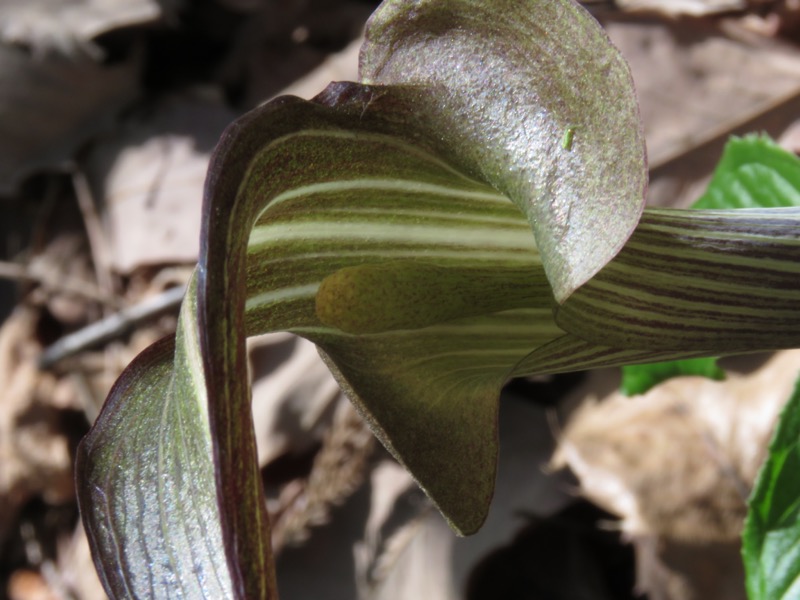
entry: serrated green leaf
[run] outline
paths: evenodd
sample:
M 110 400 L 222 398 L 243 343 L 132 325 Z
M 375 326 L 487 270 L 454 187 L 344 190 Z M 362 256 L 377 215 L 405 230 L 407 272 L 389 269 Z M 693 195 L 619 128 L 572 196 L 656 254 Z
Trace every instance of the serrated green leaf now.
M 636 226 L 644 206 L 647 174 L 644 140 L 630 70 L 601 27 L 577 2 L 544 0 L 449 0 L 419 0 L 412 2 L 385 2 L 369 20 L 359 68 L 363 82 L 373 84 L 411 85 L 418 119 L 440 135 L 445 157 L 506 194 L 523 212 L 529 221 L 556 299 L 561 302 L 603 267 L 619 251 Z
M 743 533 L 743 556 L 745 567 L 748 596 L 749 600 L 791 600 L 800 597 L 800 479 L 797 475 L 800 470 L 800 379 L 794 393 L 780 415 L 766 461 L 759 472 L 753 492 L 748 502 L 749 508 Z
M 622 368 L 622 375 L 621 390 L 624 395 L 632 395 L 643 394 L 658 384 L 671 378 L 682 376 L 699 376 L 719 381 L 725 379 L 725 372 L 717 364 L 717 359 L 712 357 L 699 358 L 674 361 L 668 361 L 638 365 L 627 365 Z

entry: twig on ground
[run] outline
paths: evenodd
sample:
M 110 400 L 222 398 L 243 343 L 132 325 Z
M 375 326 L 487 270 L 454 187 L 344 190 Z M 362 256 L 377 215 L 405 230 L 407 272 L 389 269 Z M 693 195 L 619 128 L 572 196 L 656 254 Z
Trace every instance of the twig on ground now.
M 16 263 L 4 261 L 0 261 L 0 278 L 7 279 L 39 282 L 39 279 L 31 273 L 29 268 L 23 265 Z
M 65 276 L 54 269 L 44 269 L 41 265 L 31 264 L 27 265 L 5 261 L 0 261 L 0 279 L 6 279 L 36 283 L 41 285 L 49 292 L 61 292 L 83 297 L 90 300 L 112 305 L 118 303 L 113 296 L 109 296 L 102 292 L 94 282 L 84 281 L 79 278 Z
M 74 171 L 72 178 L 75 194 L 84 221 L 98 284 L 101 290 L 110 296 L 114 296 L 114 281 L 111 266 L 110 245 L 103 229 L 86 176 L 79 170 Z
M 180 304 L 186 289 L 182 287 L 175 287 L 165 291 L 136 305 L 124 309 L 98 321 L 62 338 L 44 350 L 39 360 L 39 366 L 43 369 L 49 368 L 58 362 L 83 350 L 101 343 L 106 342 L 122 335 L 139 322 L 146 320 L 170 309 L 177 308 Z

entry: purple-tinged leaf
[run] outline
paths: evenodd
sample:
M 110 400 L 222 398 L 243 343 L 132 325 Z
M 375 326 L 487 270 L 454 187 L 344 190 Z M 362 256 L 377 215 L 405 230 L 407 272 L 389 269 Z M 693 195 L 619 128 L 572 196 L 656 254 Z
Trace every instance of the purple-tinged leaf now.
M 459 533 L 473 533 L 485 519 L 493 489 L 497 450 L 497 401 L 502 384 L 511 376 L 798 344 L 798 213 L 688 213 L 649 210 L 628 244 L 619 252 L 639 217 L 644 186 L 643 146 L 627 71 L 594 23 L 571 2 L 387 2 L 372 23 L 364 64 L 393 82 L 419 51 L 418 71 L 400 86 L 333 84 L 311 103 L 284 96 L 250 113 L 228 129 L 214 155 L 206 183 L 200 261 L 181 314 L 174 359 L 170 370 L 167 341 L 141 356 L 121 378 L 79 455 L 80 501 L 96 559 L 111 597 L 186 595 L 243 599 L 276 597 L 267 516 L 256 459 L 245 355 L 245 335 L 288 330 L 315 341 L 340 384 L 387 448 L 406 466 Z M 423 78 L 426 46 L 439 71 L 476 70 L 450 82 Z M 206 527 L 205 546 L 198 542 L 196 518 Z M 600 101 L 596 92 L 606 82 L 611 90 Z M 498 68 L 494 81 L 480 61 Z M 397 49 L 398 61 L 383 53 L 389 46 Z M 436 62 L 449 51 L 455 62 Z
M 590 342 L 619 348 L 701 353 L 710 356 L 797 347 L 800 341 L 800 208 L 716 211 L 657 209 L 646 210 L 639 226 L 619 256 L 558 309 L 556 320 L 562 328 Z
M 451 0 L 385 1 L 370 19 L 361 56 L 360 75 L 364 83 L 414 86 L 410 93 L 418 112 L 418 120 L 439 136 L 447 158 L 506 194 L 525 214 L 531 226 L 556 298 L 561 303 L 616 255 L 635 228 L 644 206 L 647 175 L 644 140 L 629 67 L 596 21 L 577 2 L 545 0 Z

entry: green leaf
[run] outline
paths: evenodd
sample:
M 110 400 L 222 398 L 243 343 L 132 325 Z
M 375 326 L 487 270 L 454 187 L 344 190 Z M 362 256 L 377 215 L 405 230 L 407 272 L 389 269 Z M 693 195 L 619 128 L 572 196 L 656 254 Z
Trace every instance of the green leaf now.
M 749 510 L 743 533 L 743 550 L 748 596 L 751 600 L 788 600 L 800 597 L 800 479 L 797 475 L 800 470 L 800 379 L 792 396 L 782 412 L 769 448 L 768 456 L 758 475 L 749 503 Z
M 627 365 L 622 368 L 622 377 L 621 390 L 624 395 L 632 395 L 643 394 L 660 383 L 673 377 L 686 376 L 700 376 L 719 381 L 725 379 L 725 372 L 717 364 L 717 359 L 710 357 L 661 362 L 642 365 Z
M 692 207 L 699 209 L 763 208 L 800 206 L 800 159 L 795 155 L 783 149 L 766 136 L 751 135 L 743 138 L 733 138 L 727 143 L 722 156 L 706 192 Z
M 617 254 L 636 226 L 644 205 L 647 175 L 644 139 L 629 68 L 600 25 L 577 2 L 545 0 L 418 0 L 414 2 L 384 2 L 369 21 L 361 57 L 361 75 L 363 82 L 410 86 L 419 121 L 441 136 L 443 156 L 504 193 L 523 211 L 529 221 L 556 299 L 561 303 Z

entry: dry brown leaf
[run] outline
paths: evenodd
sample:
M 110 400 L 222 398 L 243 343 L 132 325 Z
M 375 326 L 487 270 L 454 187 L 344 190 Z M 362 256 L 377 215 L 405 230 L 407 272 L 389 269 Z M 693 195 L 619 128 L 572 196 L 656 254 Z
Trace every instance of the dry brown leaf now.
M 69 501 L 74 497 L 69 439 L 59 428 L 56 411 L 47 405 L 47 400 L 54 387 L 53 375 L 39 372 L 37 362 L 39 348 L 35 340 L 35 330 L 39 311 L 25 306 L 19 306 L 0 328 L 0 395 L 0 498 L 0 546 L 4 541 L 20 507 L 33 497 L 41 495 L 47 503 L 57 504 Z
M 254 382 L 252 387 L 253 411 L 259 460 L 259 464 L 263 466 L 284 454 L 302 454 L 321 441 L 330 425 L 332 415 L 338 399 L 343 397 L 342 392 L 321 359 L 314 344 L 288 333 L 275 333 L 249 339 L 251 370 Z
M 52 316 L 67 327 L 85 324 L 89 319 L 92 305 L 104 298 L 96 286 L 84 233 L 64 232 L 55 235 L 43 252 L 33 257 L 28 267 L 31 273 L 39 275 L 39 286 L 34 295 L 35 302 L 45 304 Z
M 415 598 L 430 600 L 455 600 L 463 597 L 464 586 L 471 570 L 488 552 L 510 541 L 525 521 L 520 512 L 545 516 L 557 511 L 571 500 L 564 479 L 544 475 L 540 467 L 552 451 L 553 443 L 545 412 L 529 403 L 506 397 L 500 411 L 500 458 L 496 493 L 486 525 L 474 536 L 458 538 L 426 499 L 405 470 L 391 459 L 375 460 L 367 483 L 334 512 L 330 524 L 310 530 L 310 538 L 302 547 L 285 549 L 280 556 L 277 572 L 283 600 L 303 600 L 316 597 L 333 597 L 369 600 L 393 600 Z M 358 592 L 349 593 L 355 577 Z M 308 578 L 309 569 L 313 569 L 314 577 Z
M 800 62 L 794 49 L 788 49 L 757 39 L 742 40 L 729 37 L 713 21 L 669 23 L 647 20 L 639 22 L 623 21 L 609 21 L 605 23 L 608 33 L 630 64 L 639 97 L 647 142 L 650 167 L 654 168 L 717 136 L 724 135 L 746 121 L 774 107 L 777 102 L 800 92 Z
M 787 150 L 796 154 L 800 155 L 800 120 L 795 120 L 786 130 L 778 141 L 781 146 Z
M 52 52 L 66 56 L 89 55 L 97 58 L 103 52 L 91 42 L 97 36 L 119 28 L 156 22 L 165 16 L 165 5 L 172 9 L 177 4 L 176 0 L 4 0 L 0 5 L 0 43 L 26 47 L 39 56 Z
M 210 155 L 223 130 L 236 117 L 219 100 L 187 97 L 172 97 L 159 105 L 153 114 L 133 118 L 121 126 L 114 136 L 94 145 L 87 162 L 87 173 L 94 196 L 103 207 L 106 226 L 111 243 L 111 265 L 118 272 L 128 274 L 142 266 L 196 262 L 199 249 L 200 225 L 204 181 Z
M 707 20 L 668 22 L 645 18 L 633 20 L 610 13 L 602 16 L 609 35 L 631 65 L 645 128 L 651 174 L 648 197 L 649 204 L 667 206 L 688 206 L 702 193 L 730 135 L 764 131 L 777 138 L 795 118 L 800 106 L 800 62 L 795 48 L 758 35 L 744 33 L 740 20 Z
M 583 493 L 594 502 L 620 517 L 622 530 L 636 543 L 639 583 L 653 599 L 687 600 L 714 597 L 730 599 L 745 598 L 738 539 L 746 509 L 746 499 L 763 457 L 777 415 L 791 393 L 800 369 L 800 350 L 780 352 L 759 370 L 747 375 L 731 374 L 727 381 L 717 382 L 695 376 L 671 379 L 643 396 L 627 398 L 616 392 L 600 402 L 588 401 L 569 420 L 553 463 L 567 466 L 578 476 Z
M 546 517 L 556 513 L 572 500 L 568 486 L 564 478 L 545 474 L 541 468 L 553 447 L 553 441 L 545 410 L 505 393 L 500 409 L 500 452 L 495 493 L 486 523 L 476 534 L 465 538 L 456 537 L 438 513 L 430 507 L 423 514 L 413 513 L 396 522 L 404 503 L 387 503 L 393 508 L 376 519 L 371 516 L 364 540 L 356 547 L 359 554 L 359 580 L 363 598 L 371 600 L 404 600 L 408 598 L 424 598 L 432 600 L 456 600 L 462 598 L 466 584 L 473 570 L 487 554 L 509 543 L 531 516 Z M 420 499 L 412 496 L 405 503 L 419 503 Z M 374 499 L 380 482 L 374 479 Z M 380 504 L 373 499 L 373 512 Z
M 298 544 L 308 539 L 311 528 L 328 523 L 332 508 L 341 504 L 362 484 L 375 443 L 372 433 L 349 401 L 341 398 L 337 405 L 331 426 L 324 438 L 321 448 L 315 456 L 311 471 L 306 481 L 300 482 L 300 490 L 291 485 L 284 489 L 279 499 L 277 513 L 273 514 L 272 531 L 273 549 L 277 554 L 285 544 Z
M 674 18 L 684 16 L 701 17 L 745 9 L 748 5 L 748 0 L 616 0 L 615 5 L 623 11 L 634 12 L 651 12 Z
M 54 55 L 39 60 L 21 48 L 0 45 L 0 194 L 11 194 L 25 177 L 37 170 L 48 168 L 65 168 L 75 152 L 87 139 L 108 127 L 121 108 L 131 102 L 139 92 L 140 59 L 137 54 L 112 66 L 103 66 L 86 57 L 71 59 Z

